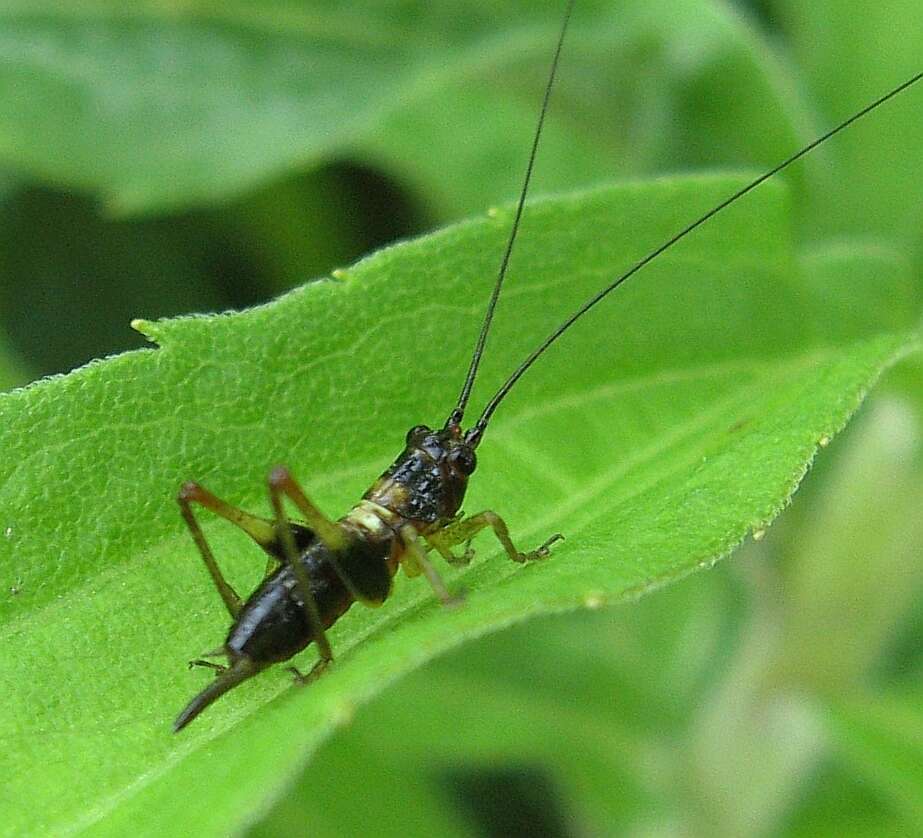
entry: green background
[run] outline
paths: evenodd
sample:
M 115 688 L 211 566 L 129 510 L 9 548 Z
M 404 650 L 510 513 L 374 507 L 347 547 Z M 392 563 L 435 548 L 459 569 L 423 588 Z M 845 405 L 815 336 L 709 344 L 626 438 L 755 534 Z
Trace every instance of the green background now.
M 510 214 L 482 215 L 516 196 L 561 3 L 234 2 L 0 3 L 0 377 L 7 388 L 145 343 L 128 320 L 247 307 L 350 263 L 381 245 L 475 215 L 479 219 L 370 260 L 243 317 L 147 322 L 141 329 L 161 346 L 8 396 L 2 405 L 3 635 L 5 826 L 12 833 L 501 834 L 505 823 L 544 834 L 906 834 L 923 828 L 923 575 L 920 363 L 913 356 L 891 369 L 845 432 L 821 453 L 790 509 L 764 534 L 823 440 L 838 431 L 875 378 L 912 347 L 923 278 L 923 98 L 911 91 L 709 228 L 575 331 L 498 412 L 495 448 L 484 447 L 474 505 L 495 507 L 529 543 L 559 528 L 569 540 L 533 574 L 505 566 L 486 535 L 465 581 L 470 603 L 460 613 L 438 613 L 422 582 L 404 579 L 382 612 L 350 612 L 336 640 L 350 655 L 332 676 L 292 699 L 282 672 L 227 697 L 181 739 L 169 738 L 168 721 L 202 682 L 182 661 L 217 643 L 225 623 L 169 497 L 182 478 L 196 477 L 235 502 L 265 510 L 261 482 L 272 462 L 287 461 L 328 511 L 344 510 L 394 454 L 406 426 L 443 419 L 458 384 Z M 732 175 L 646 180 L 654 175 L 760 170 L 920 68 L 923 29 L 915 3 L 578 2 L 536 174 L 534 196 L 588 190 L 531 209 L 474 405 L 575 302 L 742 182 Z M 240 540 L 208 525 L 241 588 L 253 585 L 253 566 Z M 755 531 L 729 561 L 628 602 L 723 555 Z

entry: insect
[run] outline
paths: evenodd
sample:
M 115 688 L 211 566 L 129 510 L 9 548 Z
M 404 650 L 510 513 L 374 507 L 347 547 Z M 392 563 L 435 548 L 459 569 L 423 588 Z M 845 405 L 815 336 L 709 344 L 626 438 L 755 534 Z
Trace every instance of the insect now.
M 528 355 L 485 406 L 477 420 L 466 429 L 463 422 L 519 228 L 553 84 L 575 0 L 568 0 L 555 50 L 514 219 L 472 357 L 456 405 L 441 428 L 414 427 L 406 434 L 403 451 L 347 514 L 333 521 L 311 501 L 287 467 L 275 467 L 267 479 L 273 517 L 264 519 L 224 502 L 197 482 L 184 483 L 178 496 L 181 513 L 233 623 L 223 645 L 190 664 L 214 669 L 217 675 L 183 710 L 173 723 L 175 732 L 183 728 L 219 697 L 271 665 L 284 662 L 314 642 L 320 658 L 306 676 L 289 666 L 298 682 L 308 683 L 324 672 L 335 658 L 326 631 L 356 602 L 378 606 L 386 600 L 399 567 L 409 576 L 424 576 L 442 602 L 452 606 L 460 601 L 448 591 L 430 557 L 434 552 L 451 565 L 467 565 L 474 555 L 469 543 L 482 530 L 490 528 L 511 560 L 522 563 L 547 558 L 561 534 L 554 534 L 532 551 L 520 551 L 501 516 L 490 510 L 467 516 L 460 514 L 468 483 L 477 466 L 476 451 L 496 410 L 519 380 L 558 338 L 586 313 L 645 266 L 717 214 L 839 132 L 923 78 L 922 72 L 896 87 L 697 218 L 583 303 Z M 244 602 L 225 580 L 195 516 L 194 507 L 202 506 L 240 528 L 269 555 L 267 574 L 257 589 Z M 285 509 L 286 499 L 298 509 L 303 521 L 290 521 Z M 213 662 L 214 657 L 225 657 L 227 664 Z

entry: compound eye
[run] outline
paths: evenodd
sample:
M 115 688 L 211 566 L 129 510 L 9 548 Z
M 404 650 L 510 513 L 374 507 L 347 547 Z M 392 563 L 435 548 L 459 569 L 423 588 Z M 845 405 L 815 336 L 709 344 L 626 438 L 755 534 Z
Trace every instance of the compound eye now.
M 417 438 L 431 432 L 431 430 L 428 426 L 422 425 L 417 425 L 410 429 L 407 433 L 405 440 L 405 444 L 408 445 L 412 444 Z
M 466 448 L 455 448 L 449 456 L 450 463 L 462 474 L 469 475 L 476 469 L 476 456 L 473 450 Z

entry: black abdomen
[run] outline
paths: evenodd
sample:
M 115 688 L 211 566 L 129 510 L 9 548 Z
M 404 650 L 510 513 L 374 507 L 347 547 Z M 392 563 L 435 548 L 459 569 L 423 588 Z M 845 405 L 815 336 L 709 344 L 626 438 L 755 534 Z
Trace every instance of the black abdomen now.
M 293 571 L 289 566 L 283 566 L 267 578 L 244 604 L 225 644 L 232 657 L 245 656 L 258 663 L 274 663 L 286 660 L 306 647 L 314 638 Z M 352 587 L 370 600 L 382 602 L 390 589 L 391 576 L 387 560 L 391 550 L 391 541 L 362 541 L 353 542 L 338 558 L 340 567 L 348 574 Z M 320 541 L 312 541 L 302 553 L 301 562 L 307 571 L 322 624 L 327 628 L 352 606 L 354 597 L 329 561 L 330 552 Z

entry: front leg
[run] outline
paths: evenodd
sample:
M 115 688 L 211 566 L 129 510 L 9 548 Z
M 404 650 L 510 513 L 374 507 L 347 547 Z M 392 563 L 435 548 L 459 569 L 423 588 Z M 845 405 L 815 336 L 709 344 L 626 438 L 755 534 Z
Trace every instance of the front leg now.
M 475 553 L 468 545 L 475 535 L 486 527 L 490 527 L 511 560 L 519 563 L 546 558 L 550 555 L 550 547 L 556 542 L 563 539 L 563 535 L 555 534 L 536 549 L 529 552 L 520 552 L 513 543 L 506 524 L 500 516 L 491 511 L 485 511 L 452 523 L 434 533 L 426 536 L 428 544 L 438 552 L 449 563 L 455 565 L 469 564 Z M 466 545 L 465 552 L 460 556 L 452 552 L 452 547 L 462 543 Z

